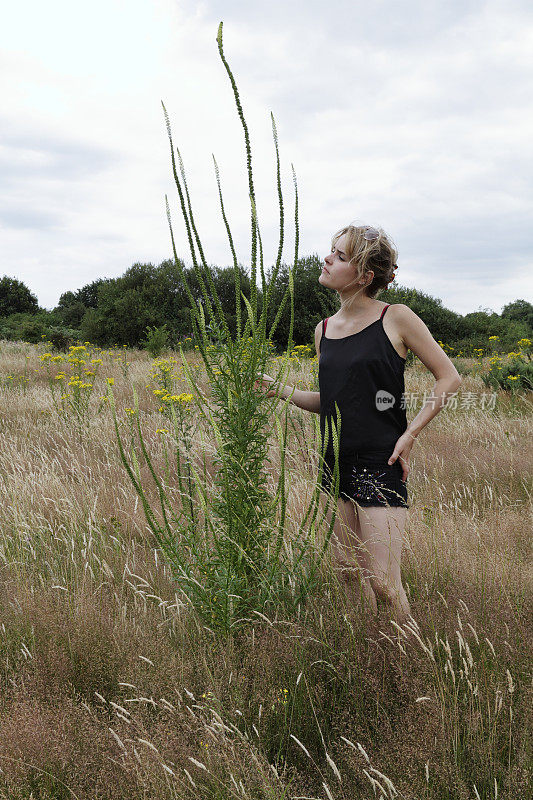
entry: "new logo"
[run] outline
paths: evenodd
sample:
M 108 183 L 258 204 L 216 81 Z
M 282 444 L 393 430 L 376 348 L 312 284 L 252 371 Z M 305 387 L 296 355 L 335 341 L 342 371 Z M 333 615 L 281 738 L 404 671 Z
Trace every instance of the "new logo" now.
M 376 408 L 381 411 L 386 410 L 393 407 L 395 403 L 395 397 L 391 394 L 385 390 L 377 390 L 375 400 Z

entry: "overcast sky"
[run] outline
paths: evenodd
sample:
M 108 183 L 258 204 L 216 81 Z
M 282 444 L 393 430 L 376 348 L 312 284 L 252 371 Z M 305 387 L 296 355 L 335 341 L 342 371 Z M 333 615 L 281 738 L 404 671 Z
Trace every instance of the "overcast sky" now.
M 243 131 L 216 41 L 218 22 L 224 21 L 224 52 L 236 79 L 252 142 L 252 164 L 266 267 L 276 260 L 279 218 L 270 112 L 274 114 L 278 131 L 286 222 L 284 260 L 290 264 L 294 253 L 294 196 L 291 162 L 296 170 L 299 197 L 300 255 L 327 254 L 333 232 L 352 221 L 383 226 L 399 249 L 397 282 L 441 298 L 444 306 L 463 314 L 485 307 L 497 312 L 517 297 L 533 301 L 532 151 L 533 131 L 533 6 L 529 0 L 270 0 L 255 2 L 240 0 L 94 0 L 90 3 L 62 0 L 4 2 L 0 35 L 0 231 L 1 273 L 23 280 L 46 308 L 53 308 L 64 291 L 75 290 L 97 278 L 118 276 L 136 261 L 158 263 L 172 256 L 163 196 L 170 195 L 178 253 L 189 265 L 190 254 L 173 178 L 161 100 L 166 105 L 185 167 L 198 227 L 208 262 L 222 266 L 233 263 L 220 210 L 212 154 L 218 162 L 226 208 L 241 264 L 250 265 L 250 215 Z

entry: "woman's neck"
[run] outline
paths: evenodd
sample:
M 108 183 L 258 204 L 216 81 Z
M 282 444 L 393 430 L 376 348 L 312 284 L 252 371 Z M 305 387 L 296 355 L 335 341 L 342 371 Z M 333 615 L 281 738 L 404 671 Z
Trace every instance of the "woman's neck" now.
M 344 310 L 342 308 L 335 314 L 337 321 L 344 323 L 344 322 L 349 323 L 371 314 L 371 310 L 374 309 L 380 302 L 371 298 L 367 298 L 364 300 L 358 300 L 351 303 L 349 308 Z

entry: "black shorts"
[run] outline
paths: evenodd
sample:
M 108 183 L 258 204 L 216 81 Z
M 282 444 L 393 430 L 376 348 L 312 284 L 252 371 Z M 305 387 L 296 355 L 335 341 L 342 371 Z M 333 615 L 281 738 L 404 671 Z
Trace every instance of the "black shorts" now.
M 381 451 L 339 457 L 339 470 L 340 476 L 339 497 L 356 501 L 361 506 L 409 507 L 406 481 L 402 480 L 403 471 L 399 457 L 392 466 L 387 463 L 393 450 L 385 452 Z M 333 493 L 333 482 L 334 456 L 326 454 L 320 487 L 325 491 Z

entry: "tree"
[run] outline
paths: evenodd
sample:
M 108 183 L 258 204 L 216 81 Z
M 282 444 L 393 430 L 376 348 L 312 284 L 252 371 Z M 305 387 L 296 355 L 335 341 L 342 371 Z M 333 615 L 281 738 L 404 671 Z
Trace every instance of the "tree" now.
M 77 295 L 76 299 L 88 308 L 96 308 L 98 304 L 98 296 L 100 287 L 105 285 L 114 279 L 104 279 L 100 278 L 81 288 L 76 294 Z
M 54 310 L 60 317 L 63 324 L 71 328 L 78 328 L 87 310 L 87 306 L 79 300 L 79 292 L 68 291 L 61 295 L 58 304 Z
M 533 305 L 527 301 L 522 299 L 518 299 L 504 306 L 501 313 L 501 317 L 521 322 L 524 322 L 533 330 Z
M 100 287 L 109 284 L 114 279 L 98 279 L 76 291 L 67 291 L 61 295 L 58 304 L 54 310 L 59 314 L 64 325 L 75 327 L 79 327 L 88 308 L 96 309 L 98 304 L 98 294 Z
M 37 298 L 23 282 L 16 279 L 5 276 L 0 281 L 0 316 L 5 317 L 15 313 L 25 313 L 34 314 L 39 311 L 38 301 Z

